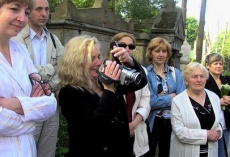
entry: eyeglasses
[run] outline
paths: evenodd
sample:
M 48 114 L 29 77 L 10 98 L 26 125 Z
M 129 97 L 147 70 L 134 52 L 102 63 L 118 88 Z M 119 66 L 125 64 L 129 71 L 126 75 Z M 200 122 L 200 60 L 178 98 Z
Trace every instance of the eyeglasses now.
M 126 48 L 128 46 L 130 50 L 136 49 L 134 48 L 137 47 L 133 44 L 130 44 L 128 45 L 122 42 L 123 43 L 118 43 L 118 46 L 121 47 Z
M 52 92 L 51 91 L 51 87 L 49 83 L 45 82 L 42 81 L 42 76 L 38 73 L 31 73 L 29 76 L 30 81 L 32 85 L 32 86 L 37 83 L 39 83 L 41 86 L 45 94 L 45 95 L 50 96 Z

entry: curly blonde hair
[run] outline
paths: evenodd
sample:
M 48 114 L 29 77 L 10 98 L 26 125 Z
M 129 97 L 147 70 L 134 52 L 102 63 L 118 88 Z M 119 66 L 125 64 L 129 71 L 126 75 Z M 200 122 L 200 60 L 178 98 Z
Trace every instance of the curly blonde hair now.
M 81 35 L 68 40 L 70 41 L 66 44 L 64 52 L 60 60 L 60 65 L 58 75 L 60 79 L 60 81 L 59 85 L 62 87 L 66 85 L 70 85 L 76 88 L 82 89 L 83 88 L 88 89 L 86 90 L 92 91 L 92 87 L 94 79 L 89 73 L 89 70 L 92 63 L 92 58 L 91 54 L 93 50 L 94 45 L 100 47 L 99 42 L 97 38 L 86 35 Z

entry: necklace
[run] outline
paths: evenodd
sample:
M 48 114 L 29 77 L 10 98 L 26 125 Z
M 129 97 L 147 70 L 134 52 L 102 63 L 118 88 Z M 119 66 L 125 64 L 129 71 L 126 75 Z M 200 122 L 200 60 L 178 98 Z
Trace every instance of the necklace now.
M 204 90 L 200 91 L 201 92 L 194 93 L 194 92 L 187 89 L 187 93 L 189 97 L 190 97 L 197 102 L 203 106 L 204 106 L 205 101 L 205 97 L 206 95 Z

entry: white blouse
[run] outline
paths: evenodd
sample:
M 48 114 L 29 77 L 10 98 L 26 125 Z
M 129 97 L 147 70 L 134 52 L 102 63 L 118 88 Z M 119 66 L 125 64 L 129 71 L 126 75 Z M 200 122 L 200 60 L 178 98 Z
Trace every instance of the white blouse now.
M 49 96 L 35 97 L 30 97 L 32 87 L 28 76 L 30 73 L 37 72 L 33 64 L 28 51 L 24 45 L 15 42 L 10 40 L 9 44 L 10 48 L 10 52 L 12 64 L 11 67 L 0 51 L 0 98 L 8 98 L 17 97 L 21 104 L 24 111 L 24 115 L 20 115 L 12 111 L 7 109 L 0 106 L 0 157 L 37 157 L 36 146 L 33 136 L 33 131 L 35 127 L 35 121 L 43 121 L 54 115 L 57 107 L 57 103 L 54 95 Z

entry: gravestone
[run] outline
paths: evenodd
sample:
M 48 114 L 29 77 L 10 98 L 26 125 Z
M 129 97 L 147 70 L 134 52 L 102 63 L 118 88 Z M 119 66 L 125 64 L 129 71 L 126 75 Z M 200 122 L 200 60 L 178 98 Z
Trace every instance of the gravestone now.
M 153 38 L 154 37 L 161 37 L 165 38 L 171 45 L 173 54 L 174 55 L 170 58 L 169 65 L 177 67 L 179 70 L 180 68 L 180 57 L 183 55 L 179 52 L 181 49 L 181 47 L 185 38 L 185 31 L 183 19 L 182 9 L 178 8 L 175 7 L 175 3 L 174 0 L 168 0 L 166 8 L 161 9 L 158 16 L 153 23 L 152 28 L 151 26 Z
M 148 65 L 145 60 L 145 54 L 147 46 L 149 42 L 153 37 L 160 36 L 166 38 L 172 46 L 173 55 L 170 59 L 170 64 L 180 69 L 180 57 L 183 55 L 179 53 L 184 40 L 184 30 L 183 23 L 182 10 L 178 8 L 175 8 L 175 4 L 173 0 L 169 0 L 167 4 L 167 8 L 161 9 L 159 14 L 156 18 L 148 20 L 144 20 L 138 23 L 140 31 L 142 28 L 151 30 L 151 33 L 137 32 L 134 31 L 134 26 L 135 24 L 133 19 L 124 19 L 116 15 L 113 11 L 108 8 L 108 0 L 95 0 L 93 7 L 89 8 L 76 8 L 76 7 L 71 0 L 63 0 L 57 7 L 54 13 L 51 13 L 50 20 L 47 24 L 47 28 L 53 33 L 58 36 L 64 46 L 71 38 L 82 34 L 86 34 L 97 37 L 100 42 L 101 46 L 102 58 L 103 58 L 109 47 L 110 42 L 112 37 L 116 34 L 120 32 L 127 32 L 134 35 L 137 41 L 135 50 L 133 55 L 142 65 L 146 66 Z
M 184 55 L 180 58 L 180 69 L 183 70 L 185 66 L 189 63 L 190 63 L 190 57 L 191 45 L 189 45 L 188 41 L 187 43 L 187 39 L 186 36 L 183 44 L 181 47 L 181 49 L 180 53 Z M 187 36 L 187 33 L 186 34 Z

